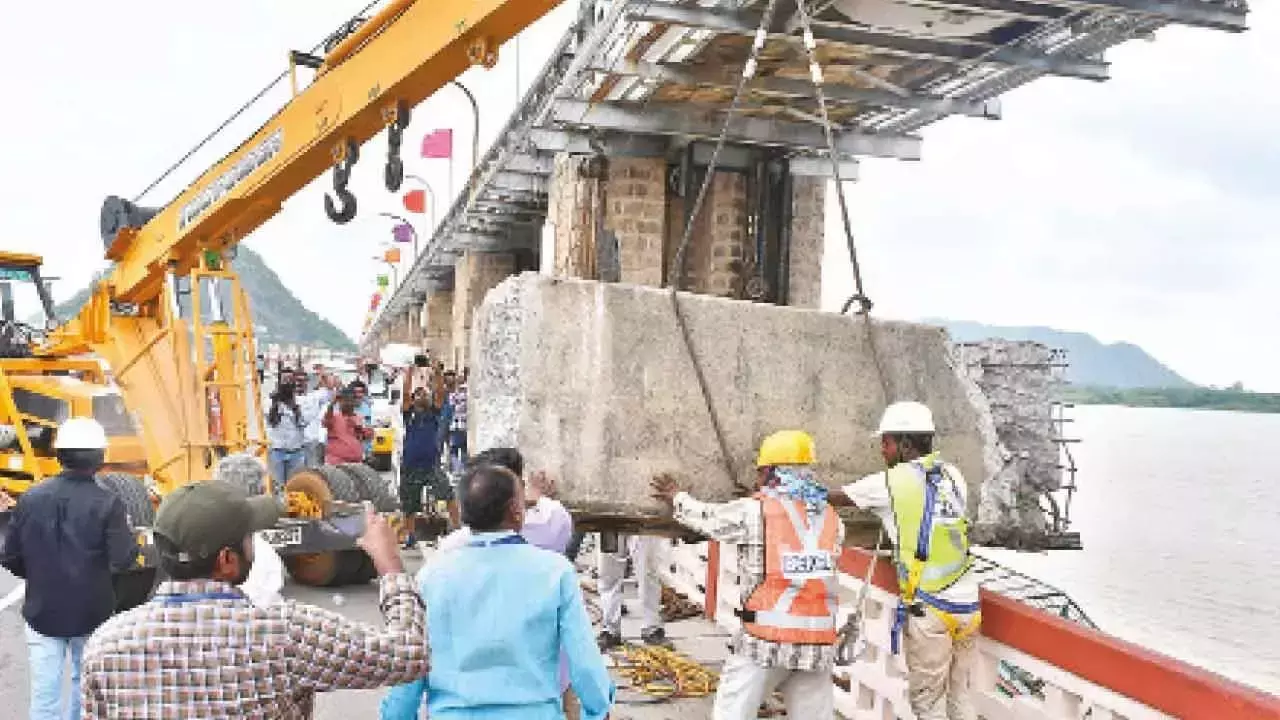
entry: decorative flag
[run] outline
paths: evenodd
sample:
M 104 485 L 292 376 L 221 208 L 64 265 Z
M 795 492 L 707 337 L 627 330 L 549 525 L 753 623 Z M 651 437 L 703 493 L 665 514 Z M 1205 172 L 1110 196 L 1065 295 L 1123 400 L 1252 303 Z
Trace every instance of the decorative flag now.
M 370 313 L 376 310 L 380 304 L 382 298 L 381 293 L 374 293 L 371 299 L 370 308 Z
M 400 248 L 390 248 L 385 251 L 384 256 L 384 261 L 392 264 L 400 262 Z
M 395 241 L 402 243 L 409 243 L 413 241 L 415 234 L 413 227 L 406 223 L 400 223 L 395 226 L 392 231 Z
M 377 284 L 379 288 L 384 288 L 388 287 L 389 283 L 389 278 L 386 274 L 381 274 L 377 276 Z
M 421 149 L 421 156 L 426 159 L 450 159 L 452 155 L 452 129 L 438 129 L 423 138 Z
M 405 208 L 408 212 L 419 214 L 425 213 L 426 209 L 426 192 L 422 189 L 416 189 L 406 192 L 402 197 L 402 201 Z

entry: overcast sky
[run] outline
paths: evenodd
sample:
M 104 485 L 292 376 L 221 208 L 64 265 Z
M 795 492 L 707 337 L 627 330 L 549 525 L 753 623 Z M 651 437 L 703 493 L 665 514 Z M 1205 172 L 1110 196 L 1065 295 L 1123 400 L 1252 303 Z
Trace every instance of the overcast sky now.
M 1273 2 L 1258 2 L 1245 36 L 1176 28 L 1162 30 L 1155 43 L 1135 42 L 1111 53 L 1113 79 L 1105 84 L 1049 78 L 1004 97 L 1004 120 L 953 119 L 926 129 L 923 162 L 864 162 L 861 182 L 849 188 L 866 283 L 881 315 L 895 318 L 945 317 L 999 324 L 1035 324 L 1091 332 L 1103 341 L 1134 341 L 1193 381 L 1280 391 L 1280 340 L 1273 331 L 1280 316 L 1272 294 L 1280 261 L 1280 133 L 1275 124 L 1280 97 L 1264 89 L 1280 82 L 1280 13 Z M 1 183 L 5 247 L 44 253 L 61 297 L 68 296 L 104 264 L 96 224 L 105 194 L 131 197 L 285 67 L 288 49 L 307 49 L 361 6 L 358 0 L 221 0 L 217 5 L 153 0 L 107 3 L 71 0 L 56 34 L 14 30 L 0 46 L 7 87 L 0 128 L 6 146 Z M 384 139 L 368 143 L 351 182 L 362 206 L 358 219 L 340 228 L 324 218 L 321 195 L 329 184 L 328 174 L 286 204 L 284 211 L 248 240 L 306 305 L 356 335 L 379 267 L 372 259 L 393 225 L 375 213 L 403 211 L 381 185 Z M 574 15 L 570 1 L 522 35 L 519 57 L 509 44 L 497 69 L 463 76 L 480 101 L 482 153 L 505 123 L 520 88 L 526 89 Z M 416 110 L 407 147 L 438 126 L 456 128 L 455 191 L 468 170 L 471 114 L 461 93 L 448 86 Z M 260 125 L 288 96 L 284 85 L 145 200 L 160 205 Z M 825 300 L 836 306 L 851 285 L 833 202 L 829 208 Z M 0 6 L 0 25 L 11 29 L 48 27 L 48 10 L 36 4 Z M 408 152 L 409 171 L 424 176 L 442 197 L 450 187 L 446 161 L 422 161 Z

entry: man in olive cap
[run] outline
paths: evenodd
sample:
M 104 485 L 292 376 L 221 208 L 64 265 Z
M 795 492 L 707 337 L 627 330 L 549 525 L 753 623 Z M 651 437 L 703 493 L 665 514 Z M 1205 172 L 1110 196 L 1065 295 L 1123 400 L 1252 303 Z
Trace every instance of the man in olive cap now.
M 127 717 L 137 720 L 215 717 L 265 717 L 300 720 L 312 717 L 315 693 L 338 689 L 364 689 L 409 682 L 426 674 L 428 667 L 425 612 L 413 582 L 401 565 L 394 531 L 372 510 L 366 510 L 364 535 L 358 541 L 380 574 L 380 604 L 386 623 L 380 630 L 329 611 L 291 601 L 265 608 L 256 607 L 236 586 L 244 582 L 253 563 L 252 533 L 275 525 L 280 508 L 273 497 L 253 497 L 228 483 L 200 482 L 174 490 L 160 505 L 154 527 L 162 570 L 171 579 L 160 584 L 152 601 L 107 621 L 90 639 L 84 653 L 83 707 L 85 720 Z

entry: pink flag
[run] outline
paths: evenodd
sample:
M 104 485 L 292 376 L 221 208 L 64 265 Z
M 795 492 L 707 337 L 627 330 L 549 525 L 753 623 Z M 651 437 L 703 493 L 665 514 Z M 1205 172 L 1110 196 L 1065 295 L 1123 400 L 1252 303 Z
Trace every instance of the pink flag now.
M 425 136 L 422 141 L 421 152 L 422 157 L 428 159 L 450 159 L 452 154 L 452 129 L 439 129 Z

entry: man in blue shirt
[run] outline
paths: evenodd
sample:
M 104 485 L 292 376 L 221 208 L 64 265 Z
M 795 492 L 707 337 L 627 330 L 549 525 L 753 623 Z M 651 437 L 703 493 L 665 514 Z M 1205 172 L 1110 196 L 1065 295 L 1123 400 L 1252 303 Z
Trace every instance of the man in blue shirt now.
M 459 526 L 457 504 L 452 486 L 440 467 L 440 449 L 438 443 L 439 416 L 440 410 L 434 403 L 433 396 L 425 387 L 412 388 L 410 373 L 405 373 L 402 401 L 404 436 L 400 472 L 399 494 L 408 534 L 404 542 L 404 548 L 412 547 L 416 542 L 417 517 L 423 512 L 423 495 L 428 492 L 434 500 L 445 500 L 451 530 Z
M 382 703 L 381 720 L 415 720 L 425 692 L 431 720 L 507 720 L 560 720 L 564 717 L 557 665 L 562 648 L 567 658 L 571 685 L 580 702 L 582 720 L 601 720 L 607 717 L 616 691 L 595 642 L 574 569 L 563 556 L 527 544 L 520 535 L 525 506 L 521 481 L 507 468 L 482 465 L 471 468 L 462 482 L 462 520 L 473 531 L 469 544 L 440 558 L 418 577 L 428 614 L 428 639 L 432 652 L 432 669 L 426 679 L 392 689 Z

